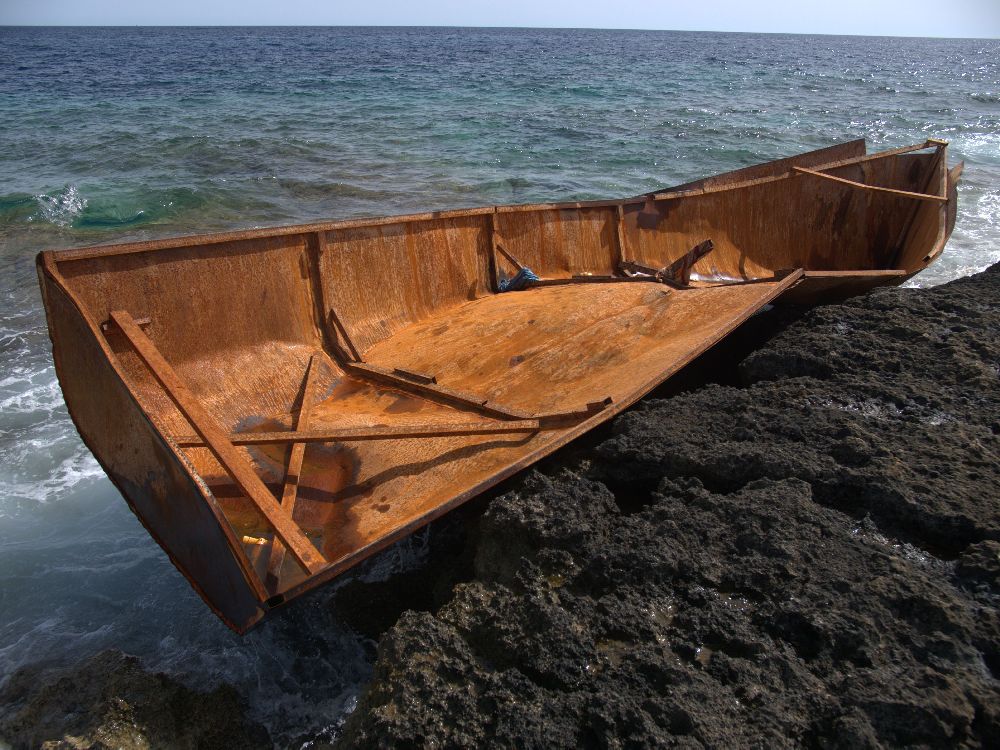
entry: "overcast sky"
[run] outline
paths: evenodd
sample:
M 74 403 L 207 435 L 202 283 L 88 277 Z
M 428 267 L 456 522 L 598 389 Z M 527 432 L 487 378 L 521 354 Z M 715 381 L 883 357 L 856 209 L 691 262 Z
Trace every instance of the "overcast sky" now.
M 625 2 L 606 0 L 366 0 L 347 2 L 316 0 L 0 0 L 0 24 L 75 25 L 417 25 L 624 28 L 919 36 L 1000 37 L 1000 0 L 685 0 Z

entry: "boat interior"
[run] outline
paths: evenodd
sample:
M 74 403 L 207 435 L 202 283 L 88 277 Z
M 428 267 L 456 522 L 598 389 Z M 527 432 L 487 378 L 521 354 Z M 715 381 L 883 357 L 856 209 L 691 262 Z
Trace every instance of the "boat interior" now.
M 264 611 L 355 564 L 629 406 L 769 303 L 846 296 L 877 285 L 899 283 L 935 260 L 953 223 L 955 171 L 947 172 L 945 144 L 936 141 L 871 156 L 858 141 L 625 200 L 496 207 L 250 231 L 46 253 L 40 262 L 50 319 L 80 321 L 53 326 L 57 365 L 68 403 L 81 433 L 128 499 L 174 492 L 149 466 L 133 468 L 129 432 L 146 419 L 157 437 L 156 458 L 192 479 L 221 525 L 230 550 Z M 203 594 L 209 586 L 198 572 L 200 546 L 169 539 L 172 512 L 185 524 L 179 499 L 166 497 L 155 508 L 136 511 Z M 242 630 L 258 617 L 231 613 L 210 590 L 206 596 L 232 627 Z M 108 377 L 122 385 L 92 403 Z M 137 408 L 127 424 L 108 414 L 127 411 L 125 401 Z

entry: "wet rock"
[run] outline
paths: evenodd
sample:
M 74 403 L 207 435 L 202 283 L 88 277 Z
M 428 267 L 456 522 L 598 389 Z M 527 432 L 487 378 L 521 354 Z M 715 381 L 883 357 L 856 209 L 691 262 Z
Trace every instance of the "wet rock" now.
M 442 606 L 405 614 L 381 639 L 374 679 L 345 728 L 341 746 L 534 747 L 759 746 L 776 747 L 996 746 L 1000 741 L 1000 464 L 1000 265 L 983 274 L 931 290 L 881 290 L 855 301 L 812 311 L 742 362 L 743 385 L 716 383 L 666 399 L 651 399 L 619 417 L 603 439 L 562 453 L 528 473 L 488 506 L 475 537 L 474 579 L 459 583 Z
M 114 651 L 106 651 L 72 669 L 52 670 L 41 667 L 24 668 L 13 674 L 0 694 L 0 738 L 16 749 L 81 750 L 171 748 L 271 748 L 267 730 L 246 717 L 243 702 L 232 688 L 222 686 L 208 693 L 190 690 L 168 676 L 145 671 L 136 658 Z
M 481 512 L 481 503 L 475 501 L 458 509 L 436 523 L 427 543 L 427 552 L 422 566 L 378 581 L 368 581 L 363 574 L 350 580 L 337 591 L 333 601 L 333 612 L 338 619 L 356 632 L 371 639 L 378 639 L 406 611 L 433 611 L 449 600 L 454 586 L 460 582 L 472 578 L 475 547 L 471 540 Z

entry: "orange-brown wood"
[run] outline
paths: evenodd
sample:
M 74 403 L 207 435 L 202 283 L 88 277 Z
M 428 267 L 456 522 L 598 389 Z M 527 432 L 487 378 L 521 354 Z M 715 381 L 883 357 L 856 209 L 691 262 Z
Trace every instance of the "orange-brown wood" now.
M 529 432 L 535 432 L 542 428 L 541 422 L 535 418 L 509 421 L 457 423 L 446 423 L 430 425 L 416 425 L 400 427 L 381 426 L 315 430 L 296 430 L 289 432 L 236 433 L 228 436 L 229 442 L 237 446 L 254 446 L 292 444 L 296 446 L 312 443 L 352 442 L 357 441 L 411 439 L 465 435 L 478 435 Z M 204 440 L 196 436 L 189 435 L 172 438 L 178 446 L 189 448 L 208 447 Z
M 892 189 L 863 183 L 838 177 L 818 171 L 796 166 L 792 168 L 797 173 L 830 180 L 854 188 L 863 189 L 907 197 L 919 200 L 942 202 L 947 202 L 947 196 Z
M 948 171 L 944 143 L 931 142 L 871 155 L 856 141 L 626 199 L 491 207 L 234 232 L 41 254 L 39 272 L 60 382 L 77 428 L 139 517 L 217 613 L 237 630 L 245 630 L 280 603 L 315 587 L 625 409 L 767 304 L 784 301 L 811 304 L 906 280 L 938 257 L 953 227 L 960 166 Z M 498 279 L 524 265 L 543 278 L 522 291 L 498 293 Z M 657 283 L 655 269 L 689 270 L 691 283 Z M 628 278 L 627 269 L 651 271 L 654 278 Z M 709 237 L 714 250 L 691 252 Z M 947 200 L 914 200 L 913 193 Z M 104 336 L 101 322 L 117 321 Z
M 273 526 L 276 534 L 291 550 L 295 559 L 311 573 L 318 572 L 326 562 L 292 520 L 288 513 L 280 507 L 269 491 L 190 392 L 184 383 L 131 316 L 126 311 L 113 311 L 110 316 L 171 399 L 242 491 L 248 496 Z
M 291 445 L 280 506 L 291 516 L 295 505 L 306 445 L 305 441 L 297 440 Z M 308 430 L 310 413 L 313 403 L 316 399 L 317 382 L 316 371 L 320 365 L 321 358 L 314 354 L 309 360 L 303 386 L 302 402 L 292 429 L 298 433 Z M 279 577 L 285 554 L 285 547 L 280 538 L 271 539 L 270 555 L 267 565 L 266 582 L 269 588 L 274 589 L 280 584 Z

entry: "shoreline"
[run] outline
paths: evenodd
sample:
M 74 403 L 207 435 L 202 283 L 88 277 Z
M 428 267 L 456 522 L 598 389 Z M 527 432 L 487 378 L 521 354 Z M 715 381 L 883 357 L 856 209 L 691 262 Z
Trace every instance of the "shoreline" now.
M 339 591 L 334 605 L 353 628 L 380 641 L 375 673 L 342 731 L 339 747 L 371 747 L 410 743 L 564 746 L 667 743 L 869 746 L 914 743 L 986 746 L 1000 739 L 1000 509 L 993 507 L 1000 492 L 1000 263 L 982 273 L 930 288 L 882 289 L 842 304 L 815 308 L 744 357 L 715 382 L 645 399 L 592 438 L 577 441 L 487 497 L 433 524 L 429 564 L 381 584 L 350 583 Z M 121 657 L 104 655 L 54 675 L 31 667 L 21 671 L 0 691 L 0 738 L 19 748 L 70 735 L 97 743 L 117 721 L 116 743 L 218 741 L 217 725 L 243 733 L 245 746 L 269 746 L 265 730 L 249 720 L 235 695 L 198 694 Z M 197 716 L 183 736 L 179 722 L 150 723 L 171 710 L 162 703 L 170 693 Z

